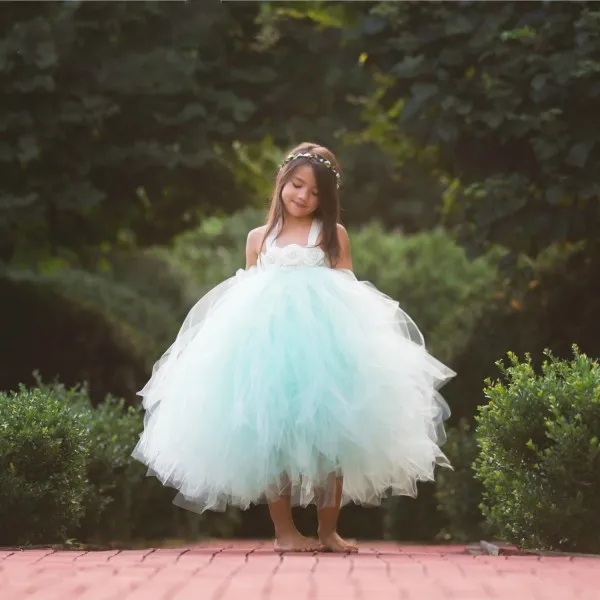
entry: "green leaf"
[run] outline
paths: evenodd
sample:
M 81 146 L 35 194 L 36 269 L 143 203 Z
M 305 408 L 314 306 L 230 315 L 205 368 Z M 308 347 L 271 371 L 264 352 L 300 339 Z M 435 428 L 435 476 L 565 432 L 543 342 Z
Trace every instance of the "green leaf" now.
M 436 128 L 436 132 L 439 138 L 445 142 L 451 142 L 456 140 L 459 135 L 459 131 L 458 127 L 455 122 L 449 121 L 442 121 Z
M 490 111 L 483 113 L 482 118 L 484 122 L 488 124 L 491 129 L 497 129 L 504 121 L 504 115 L 499 112 L 493 112 Z
M 411 90 L 414 98 L 417 102 L 423 103 L 435 96 L 439 92 L 439 88 L 437 84 L 429 83 L 418 83 L 411 86 Z
M 363 26 L 363 30 L 365 34 L 370 35 L 374 35 L 379 33 L 385 29 L 387 25 L 387 23 L 385 19 L 375 16 L 368 16 L 364 21 Z
M 547 75 L 545 74 L 538 74 L 532 79 L 531 83 L 531 87 L 535 90 L 539 91 L 540 90 L 546 85 L 547 79 Z
M 457 35 L 470 33 L 474 30 L 474 26 L 470 20 L 466 17 L 460 13 L 454 12 L 453 17 L 448 20 L 445 25 L 445 31 L 448 36 L 452 36 Z
M 595 144 L 593 141 L 582 141 L 573 145 L 569 151 L 566 158 L 566 163 L 574 167 L 583 168 L 587 161 L 589 155 Z
M 459 48 L 444 48 L 440 54 L 439 59 L 440 64 L 451 66 L 458 66 L 463 62 L 464 58 L 463 50 Z
M 394 66 L 390 72 L 400 78 L 412 78 L 421 72 L 421 67 L 424 65 L 425 59 L 424 55 L 418 55 L 414 56 L 405 56 L 402 61 Z

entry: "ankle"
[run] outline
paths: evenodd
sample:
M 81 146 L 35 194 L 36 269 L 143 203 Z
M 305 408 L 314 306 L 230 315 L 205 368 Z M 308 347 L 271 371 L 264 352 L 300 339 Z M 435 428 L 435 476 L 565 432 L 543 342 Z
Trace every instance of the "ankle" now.
M 324 527 L 319 527 L 318 530 L 318 537 L 321 539 L 329 537 L 336 534 L 337 532 L 337 528 L 335 527 L 331 528 L 331 527 L 322 528 Z
M 300 534 L 295 525 L 287 525 L 285 526 L 275 527 L 275 538 L 278 539 L 294 537 Z

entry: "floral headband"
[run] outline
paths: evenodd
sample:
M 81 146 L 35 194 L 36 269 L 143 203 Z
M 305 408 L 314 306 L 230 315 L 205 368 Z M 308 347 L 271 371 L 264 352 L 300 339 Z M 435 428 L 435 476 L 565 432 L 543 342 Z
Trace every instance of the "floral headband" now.
M 307 158 L 319 162 L 327 167 L 332 173 L 336 179 L 336 185 L 339 189 L 341 182 L 341 176 L 339 172 L 336 168 L 331 161 L 323 157 L 318 154 L 310 152 L 301 152 L 294 154 L 290 154 L 282 163 L 280 168 L 290 162 L 299 158 Z

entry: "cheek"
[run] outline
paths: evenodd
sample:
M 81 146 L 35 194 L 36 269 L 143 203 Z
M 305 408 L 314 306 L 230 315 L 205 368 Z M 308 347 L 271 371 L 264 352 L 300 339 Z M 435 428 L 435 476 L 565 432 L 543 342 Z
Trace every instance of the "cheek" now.
M 290 184 L 286 184 L 283 188 L 281 192 L 281 195 L 284 200 L 288 200 L 290 198 L 292 191 L 292 187 Z

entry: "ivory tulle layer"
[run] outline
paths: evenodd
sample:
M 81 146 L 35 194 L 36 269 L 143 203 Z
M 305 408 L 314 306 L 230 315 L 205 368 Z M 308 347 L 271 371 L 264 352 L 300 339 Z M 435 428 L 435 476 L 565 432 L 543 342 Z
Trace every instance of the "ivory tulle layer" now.
M 350 271 L 339 271 L 324 267 L 289 269 L 262 267 L 241 271 L 209 292 L 190 311 L 173 345 L 156 364 L 150 380 L 141 392 L 146 410 L 145 428 L 133 455 L 164 483 L 180 490 L 176 503 L 193 510 L 223 510 L 229 503 L 245 508 L 287 489 L 295 504 L 330 503 L 331 477 L 344 474 L 343 503 L 377 504 L 387 494 L 416 496 L 416 481 L 433 480 L 435 464 L 450 465 L 439 447 L 445 440 L 443 422 L 449 415 L 449 408 L 436 390 L 455 373 L 427 353 L 419 329 L 395 302 L 367 283 L 359 282 Z

